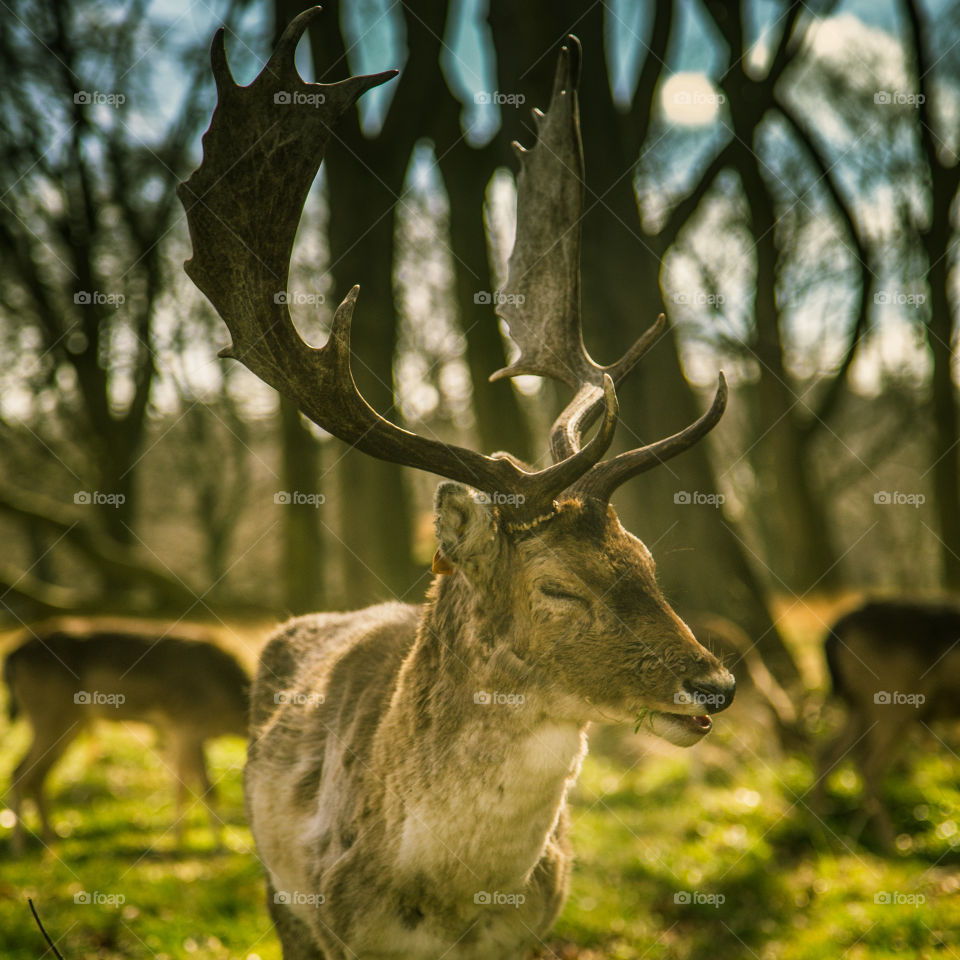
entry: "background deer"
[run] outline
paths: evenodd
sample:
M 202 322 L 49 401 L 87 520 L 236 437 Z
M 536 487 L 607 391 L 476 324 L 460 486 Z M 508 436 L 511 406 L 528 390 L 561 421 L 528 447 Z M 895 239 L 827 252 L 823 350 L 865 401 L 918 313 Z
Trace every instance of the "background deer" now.
M 890 765 L 902 755 L 911 731 L 928 728 L 931 721 L 956 719 L 960 714 L 960 607 L 945 603 L 890 600 L 869 602 L 840 618 L 826 635 L 825 652 L 834 695 L 844 702 L 847 712 L 845 726 L 820 757 L 816 799 L 822 806 L 825 781 L 832 769 L 849 755 L 863 777 L 865 799 L 864 812 L 875 820 L 883 842 L 892 843 L 896 832 L 882 799 L 882 780 Z
M 204 163 L 181 188 L 195 252 L 185 268 L 230 328 L 233 344 L 221 354 L 237 359 L 298 404 L 315 423 L 368 454 L 445 476 L 436 493 L 437 576 L 422 607 L 389 603 L 356 612 L 301 617 L 281 628 L 266 646 L 254 686 L 245 788 L 249 819 L 268 877 L 268 902 L 287 958 L 502 958 L 518 956 L 544 936 L 561 908 L 572 871 L 565 798 L 584 758 L 588 722 L 631 722 L 642 714 L 654 733 L 684 747 L 698 742 L 711 728 L 710 714 L 730 704 L 735 681 L 670 608 L 657 588 L 653 559 L 644 545 L 621 526 L 608 499 L 621 483 L 690 447 L 718 421 L 727 397 L 722 377 L 710 411 L 679 434 L 602 462 L 618 420 L 615 389 L 662 329 L 655 324 L 617 364 L 599 367 L 586 353 L 581 339 L 579 277 L 582 168 L 577 100 L 579 45 L 570 37 L 561 54 L 549 111 L 535 114 L 539 143 L 521 154 L 517 234 L 503 314 L 520 349 L 520 358 L 495 376 L 534 374 L 556 378 L 575 392 L 550 432 L 553 464 L 535 471 L 506 453 L 490 457 L 408 432 L 377 416 L 356 390 L 350 368 L 350 322 L 358 295 L 355 287 L 337 310 L 327 345 L 318 350 L 302 342 L 277 291 L 284 289 L 299 216 L 334 122 L 364 91 L 393 77 L 394 71 L 326 85 L 303 83 L 294 68 L 294 48 L 317 8 L 291 22 L 262 73 L 245 89 L 232 82 L 220 30 L 211 49 L 219 102 L 204 140 Z
M 213 833 L 218 836 L 220 824 L 204 758 L 204 741 L 224 734 L 247 736 L 249 678 L 236 659 L 214 643 L 211 633 L 180 628 L 164 633 L 95 622 L 52 624 L 32 631 L 32 636 L 9 654 L 4 663 L 11 720 L 22 712 L 32 727 L 33 742 L 13 773 L 11 807 L 18 816 L 13 838 L 14 849 L 22 852 L 25 842 L 21 802 L 27 797 L 35 802 L 46 843 L 54 840 L 43 787 L 47 775 L 72 741 L 96 719 L 141 721 L 157 726 L 171 753 L 177 782 L 176 839 L 182 841 L 182 812 L 190 784 L 207 808 Z

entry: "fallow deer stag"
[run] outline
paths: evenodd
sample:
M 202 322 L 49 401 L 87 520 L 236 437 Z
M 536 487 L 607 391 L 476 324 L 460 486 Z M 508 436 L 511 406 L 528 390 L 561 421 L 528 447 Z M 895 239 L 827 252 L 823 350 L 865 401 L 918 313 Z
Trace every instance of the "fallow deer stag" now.
M 234 341 L 222 354 L 242 362 L 326 430 L 372 456 L 442 475 L 435 497 L 438 574 L 423 607 L 389 603 L 355 612 L 301 617 L 278 629 L 265 649 L 254 685 L 245 787 L 249 819 L 268 878 L 268 901 L 287 960 L 520 957 L 544 936 L 561 908 L 572 872 L 565 798 L 585 755 L 587 723 L 633 721 L 642 711 L 654 733 L 684 747 L 699 742 L 734 692 L 735 681 L 670 608 L 656 585 L 653 559 L 644 545 L 621 526 L 608 500 L 619 484 L 690 447 L 717 423 L 727 399 L 723 377 L 709 411 L 679 434 L 600 462 L 612 439 L 618 411 L 614 388 L 660 333 L 656 324 L 615 365 L 599 366 L 587 355 L 581 339 L 579 261 L 583 182 L 577 99 L 579 43 L 571 36 L 562 50 L 548 114 L 536 113 L 538 145 L 521 153 L 517 232 L 503 312 L 521 356 L 496 376 L 536 374 L 557 379 L 575 392 L 550 432 L 553 464 L 535 471 L 508 454 L 487 456 L 408 432 L 379 417 L 360 396 L 351 375 L 349 334 L 358 289 L 351 290 L 336 312 L 327 344 L 318 350 L 302 342 L 277 291 L 284 289 L 298 219 L 334 122 L 364 91 L 393 77 L 393 71 L 327 85 L 303 83 L 294 67 L 294 50 L 317 8 L 293 20 L 261 74 L 245 89 L 231 81 L 221 30 L 211 50 L 219 101 L 204 142 L 203 164 L 180 189 L 194 245 L 186 270 L 218 310 Z

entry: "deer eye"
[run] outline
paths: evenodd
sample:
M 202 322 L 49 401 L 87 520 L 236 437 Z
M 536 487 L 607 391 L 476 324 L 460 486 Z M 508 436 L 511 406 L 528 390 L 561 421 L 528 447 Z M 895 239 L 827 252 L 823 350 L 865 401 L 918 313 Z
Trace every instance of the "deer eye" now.
M 575 603 L 579 604 L 585 607 L 589 606 L 588 602 L 585 598 L 566 589 L 562 585 L 550 583 L 542 583 L 537 585 L 540 592 L 547 597 L 556 600 Z

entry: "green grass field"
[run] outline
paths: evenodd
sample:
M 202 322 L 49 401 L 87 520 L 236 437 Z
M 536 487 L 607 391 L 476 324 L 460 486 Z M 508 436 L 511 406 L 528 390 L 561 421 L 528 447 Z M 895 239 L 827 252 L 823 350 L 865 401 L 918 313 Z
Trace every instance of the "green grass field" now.
M 901 854 L 886 858 L 859 832 L 858 778 L 848 766 L 830 778 L 835 814 L 821 822 L 808 811 L 802 799 L 814 776 L 807 760 L 777 753 L 764 711 L 746 695 L 718 719 L 709 740 L 687 752 L 623 729 L 597 730 L 573 800 L 574 838 L 578 859 L 571 896 L 543 957 L 636 960 L 783 960 L 960 957 L 960 761 L 946 746 L 930 740 L 907 776 L 889 777 L 887 793 L 900 835 Z M 244 747 L 240 740 L 223 739 L 208 751 L 227 827 L 224 849 L 216 850 L 201 805 L 193 805 L 182 851 L 174 844 L 172 774 L 154 749 L 150 728 L 104 724 L 72 746 L 49 780 L 58 843 L 48 851 L 36 840 L 19 860 L 10 854 L 10 815 L 0 813 L 0 958 L 11 960 L 51 957 L 27 909 L 30 896 L 65 959 L 115 958 L 279 960 L 280 952 L 266 912 L 261 874 L 243 814 L 241 781 Z M 28 743 L 26 724 L 9 725 L 0 720 L 0 810 L 12 770 Z

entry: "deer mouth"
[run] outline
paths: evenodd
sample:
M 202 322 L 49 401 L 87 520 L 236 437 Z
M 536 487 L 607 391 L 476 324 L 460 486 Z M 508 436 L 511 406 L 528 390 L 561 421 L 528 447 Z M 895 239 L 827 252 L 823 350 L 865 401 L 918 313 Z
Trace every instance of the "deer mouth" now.
M 705 735 L 711 731 L 713 725 L 712 718 L 708 715 L 693 715 L 673 713 L 661 711 L 651 711 L 650 716 L 650 729 L 656 735 L 678 746 L 691 746 L 701 740 Z

